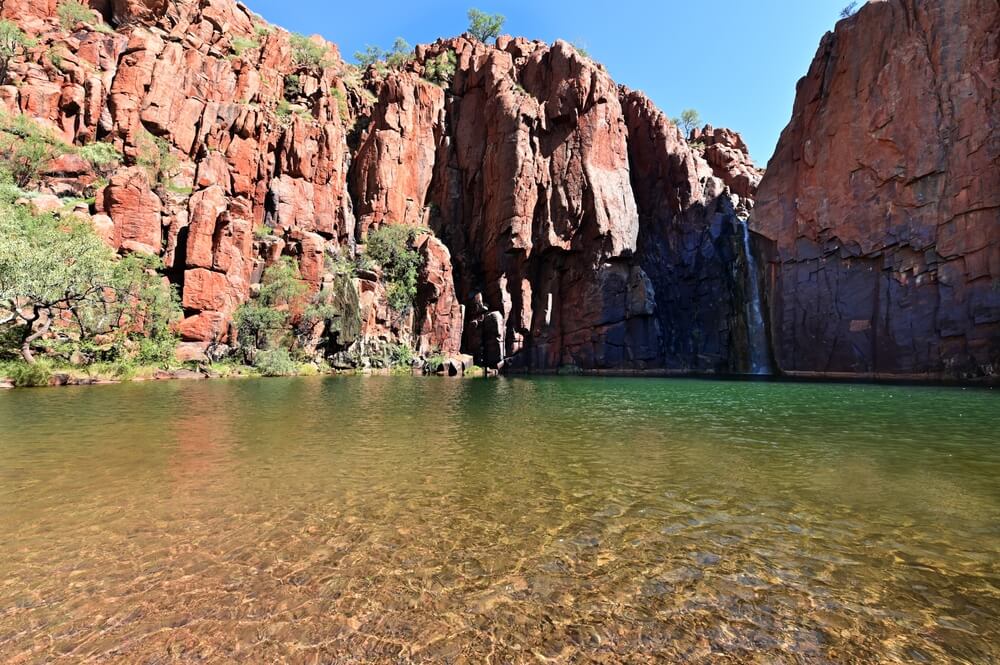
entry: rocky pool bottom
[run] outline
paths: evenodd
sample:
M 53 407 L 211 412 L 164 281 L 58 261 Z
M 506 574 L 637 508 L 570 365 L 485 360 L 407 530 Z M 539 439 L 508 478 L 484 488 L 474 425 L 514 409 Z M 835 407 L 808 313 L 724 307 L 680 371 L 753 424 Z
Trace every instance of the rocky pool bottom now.
M 951 388 L 565 377 L 454 381 L 406 376 L 179 382 L 0 393 L 0 662 L 256 661 L 371 663 L 423 662 L 988 663 L 1000 661 L 1000 396 L 995 391 Z

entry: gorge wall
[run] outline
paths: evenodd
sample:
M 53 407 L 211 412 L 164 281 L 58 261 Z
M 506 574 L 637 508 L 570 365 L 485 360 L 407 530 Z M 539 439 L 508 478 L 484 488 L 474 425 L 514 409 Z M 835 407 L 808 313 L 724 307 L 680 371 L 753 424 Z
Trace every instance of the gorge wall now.
M 767 240 L 758 244 L 772 259 L 767 274 L 773 349 L 781 372 L 801 374 L 972 379 L 1000 374 L 1000 68 L 1000 5 L 994 0 L 891 0 L 869 3 L 824 38 L 806 77 L 799 83 L 794 111 L 760 187 L 751 227 Z
M 998 374 L 1000 292 L 996 2 L 981 0 L 935 3 L 900 0 L 869 4 L 827 36 L 799 89 L 794 114 L 763 181 L 738 133 L 707 127 L 686 136 L 642 94 L 616 85 L 604 68 L 561 40 L 553 45 L 503 36 L 492 46 L 464 36 L 422 46 L 401 67 L 359 69 L 343 63 L 334 45 L 311 38 L 323 61 L 301 62 L 292 38 L 232 0 L 92 0 L 93 20 L 62 26 L 55 1 L 0 0 L 0 10 L 38 40 L 0 88 L 0 107 L 44 121 L 71 143 L 112 142 L 126 157 L 90 205 L 77 208 L 118 251 L 161 255 L 167 278 L 179 287 L 186 317 L 177 327 L 189 353 L 231 341 L 233 310 L 252 295 L 265 267 L 291 255 L 315 293 L 362 308 L 360 329 L 327 320 L 325 335 L 337 331 L 330 352 L 373 341 L 404 341 L 423 353 L 470 354 L 478 364 L 515 371 L 544 371 L 564 367 L 738 373 L 750 372 L 751 269 L 760 268 L 774 360 L 781 373 L 975 378 Z M 423 229 L 417 243 L 423 261 L 414 308 L 393 312 L 379 273 L 362 270 L 353 277 L 348 298 L 332 276 L 331 263 L 363 252 L 368 232 L 391 223 Z M 63 159 L 49 167 L 42 189 L 61 196 L 78 194 L 97 179 L 80 160 Z M 143 162 L 152 145 L 179 164 L 165 183 L 151 177 Z M 757 261 L 747 260 L 745 221 L 751 210 Z M 455 73 L 441 78 L 438 64 L 452 57 Z
M 119 251 L 158 254 L 165 260 L 167 277 L 180 288 L 185 316 L 178 329 L 186 343 L 202 347 L 232 339 L 231 313 L 252 294 L 264 268 L 282 255 L 297 257 L 302 277 L 319 293 L 332 286 L 329 261 L 362 251 L 367 232 L 389 223 L 430 229 L 419 241 L 424 266 L 413 312 L 390 312 L 379 276 L 361 271 L 353 281 L 363 312 L 361 337 L 405 340 L 423 352 L 470 353 L 479 364 L 516 370 L 654 368 L 739 373 L 746 361 L 738 213 L 748 209 L 759 177 L 738 134 L 707 128 L 699 143 L 692 145 L 642 94 L 619 88 L 601 67 L 563 41 L 552 45 L 504 37 L 489 46 L 465 36 L 420 47 L 402 67 L 357 69 L 342 62 L 334 46 L 313 38 L 325 61 L 309 66 L 296 60 L 291 37 L 230 0 L 92 2 L 94 18 L 70 26 L 59 24 L 57 4 L 4 0 L 0 10 L 38 40 L 26 58 L 15 63 L 0 100 L 9 113 L 23 113 L 56 127 L 69 143 L 112 142 L 125 156 L 125 165 L 114 173 L 88 209 L 78 208 Z M 51 167 L 45 190 L 68 196 L 95 179 L 78 160 Z M 152 144 L 180 162 L 168 182 L 154 182 L 141 164 Z M 432 83 L 429 69 L 444 56 L 456 62 L 455 74 Z

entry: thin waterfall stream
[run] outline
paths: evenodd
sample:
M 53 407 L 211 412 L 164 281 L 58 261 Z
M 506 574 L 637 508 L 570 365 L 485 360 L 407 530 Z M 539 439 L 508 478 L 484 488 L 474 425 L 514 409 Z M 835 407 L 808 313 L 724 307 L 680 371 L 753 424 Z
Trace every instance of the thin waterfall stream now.
M 767 334 L 762 307 L 762 294 L 759 275 L 753 253 L 750 232 L 747 221 L 741 220 L 738 226 L 741 233 L 747 273 L 747 300 L 746 307 L 748 346 L 750 365 L 750 373 L 756 375 L 768 375 L 772 374 Z

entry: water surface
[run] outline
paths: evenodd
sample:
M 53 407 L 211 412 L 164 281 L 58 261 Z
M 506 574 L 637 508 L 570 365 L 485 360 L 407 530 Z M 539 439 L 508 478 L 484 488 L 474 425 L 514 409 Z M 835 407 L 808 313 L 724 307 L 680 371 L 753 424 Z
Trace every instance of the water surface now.
M 1000 399 L 995 392 L 955 389 L 651 379 L 550 378 L 482 380 L 361 377 L 164 383 L 7 392 L 0 401 L 0 662 L 177 662 L 692 663 L 1000 663 Z

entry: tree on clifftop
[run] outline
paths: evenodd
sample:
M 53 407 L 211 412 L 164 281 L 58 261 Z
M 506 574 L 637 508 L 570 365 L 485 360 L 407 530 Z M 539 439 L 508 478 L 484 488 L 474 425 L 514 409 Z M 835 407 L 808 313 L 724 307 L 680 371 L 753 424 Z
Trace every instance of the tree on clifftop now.
M 481 41 L 485 42 L 490 39 L 495 39 L 500 35 L 506 19 L 503 15 L 497 14 L 488 14 L 474 8 L 468 11 L 469 25 L 468 31 L 472 36 Z
M 680 128 L 686 138 L 690 135 L 691 131 L 701 124 L 701 120 L 699 112 L 694 109 L 687 109 L 682 112 L 681 117 L 672 119 L 672 122 Z

